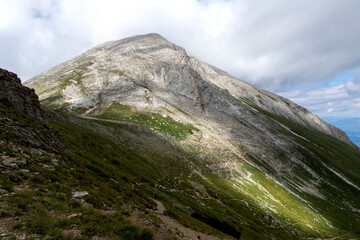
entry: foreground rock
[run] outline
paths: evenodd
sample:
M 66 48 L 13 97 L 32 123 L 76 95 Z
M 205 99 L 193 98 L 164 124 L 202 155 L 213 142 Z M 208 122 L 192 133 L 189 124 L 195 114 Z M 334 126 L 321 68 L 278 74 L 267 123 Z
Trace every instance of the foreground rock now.
M 35 93 L 34 89 L 31 89 L 22 85 L 20 80 L 16 74 L 0 68 L 0 99 L 7 99 L 14 107 L 28 115 L 36 119 L 45 124 L 45 119 L 43 114 L 40 108 L 40 104 L 38 98 L 38 97 Z

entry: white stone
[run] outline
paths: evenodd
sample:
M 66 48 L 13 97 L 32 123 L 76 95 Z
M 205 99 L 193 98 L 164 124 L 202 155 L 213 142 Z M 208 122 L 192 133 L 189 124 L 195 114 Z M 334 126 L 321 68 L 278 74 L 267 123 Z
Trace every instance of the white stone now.
M 86 191 L 76 191 L 72 193 L 72 198 L 83 198 L 88 195 L 90 194 Z

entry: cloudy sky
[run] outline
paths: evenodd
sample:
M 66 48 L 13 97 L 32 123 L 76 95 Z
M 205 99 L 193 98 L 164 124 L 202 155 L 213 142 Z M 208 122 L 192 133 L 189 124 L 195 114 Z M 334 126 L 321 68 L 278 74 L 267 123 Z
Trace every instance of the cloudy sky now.
M 226 71 L 239 78 L 289 98 L 299 104 L 308 108 L 321 117 L 360 117 L 360 0 L 229 0 L 225 1 L 197 0 L 131 0 L 127 1 L 111 0 L 0 0 L 0 67 L 16 72 L 24 81 L 102 42 L 150 32 L 157 32 L 169 40 L 187 49 L 189 54 Z

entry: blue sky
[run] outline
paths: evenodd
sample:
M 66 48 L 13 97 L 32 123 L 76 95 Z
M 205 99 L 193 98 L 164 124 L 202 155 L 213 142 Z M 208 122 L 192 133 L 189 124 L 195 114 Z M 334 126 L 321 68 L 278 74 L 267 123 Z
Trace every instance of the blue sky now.
M 360 118 L 356 118 L 332 117 L 325 117 L 324 120 L 340 128 L 346 132 L 349 137 L 353 142 L 359 146 L 360 146 L 360 127 L 359 129 L 360 123 Z
M 18 74 L 22 80 L 26 80 L 103 42 L 151 32 L 157 32 L 173 42 L 185 48 L 189 54 L 226 71 L 239 78 L 286 97 L 307 108 L 324 119 L 334 117 L 345 119 L 360 118 L 360 0 L 265 0 L 201 0 L 134 0 L 130 1 L 112 0 L 0 0 L 0 66 Z M 360 129 L 355 123 L 352 128 Z
M 297 103 L 306 107 L 321 117 L 341 117 L 343 118 L 360 117 L 360 103 L 359 70 L 350 69 L 342 71 L 327 79 L 321 79 L 313 84 L 313 88 L 307 91 L 303 91 L 302 89 L 290 89 L 286 91 L 279 91 L 276 93 L 291 99 Z

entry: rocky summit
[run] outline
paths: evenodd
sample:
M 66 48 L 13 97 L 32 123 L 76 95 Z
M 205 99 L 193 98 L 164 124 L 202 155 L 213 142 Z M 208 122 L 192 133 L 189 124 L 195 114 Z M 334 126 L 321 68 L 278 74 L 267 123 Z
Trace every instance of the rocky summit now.
M 53 239 L 354 239 L 360 239 L 360 151 L 341 130 L 325 122 L 304 108 L 284 98 L 238 79 L 223 71 L 189 56 L 185 50 L 157 34 L 148 34 L 104 43 L 29 80 L 25 85 L 34 89 L 40 100 L 49 130 L 58 134 L 60 141 L 48 149 L 37 147 L 41 152 L 18 146 L 18 137 L 9 135 L 0 142 L 3 165 L 10 164 L 9 158 L 25 159 L 27 164 L 21 167 L 25 177 L 14 177 L 22 174 L 19 169 L 4 168 L 1 177 L 0 188 L 5 189 L 0 197 L 0 217 L 6 220 L 0 227 L 9 236 L 43 237 Z M 2 102 L 2 119 L 29 129 L 37 129 L 34 123 L 43 121 L 14 103 L 9 106 Z M 20 95 L 11 90 L 10 96 Z M 48 135 L 54 144 L 54 135 Z

